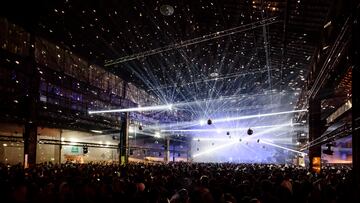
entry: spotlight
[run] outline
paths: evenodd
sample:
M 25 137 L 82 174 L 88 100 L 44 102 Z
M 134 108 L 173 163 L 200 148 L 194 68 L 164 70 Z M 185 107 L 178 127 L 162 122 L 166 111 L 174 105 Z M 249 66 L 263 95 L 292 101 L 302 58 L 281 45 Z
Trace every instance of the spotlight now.
M 212 120 L 210 119 L 208 119 L 207 124 L 210 125 L 212 124 Z
M 161 138 L 161 136 L 160 132 L 155 132 L 154 135 L 155 138 Z
M 252 135 L 253 133 L 253 131 L 250 127 L 247 131 L 248 136 L 249 135 Z
M 139 130 L 143 130 L 143 128 L 140 124 L 139 129 Z

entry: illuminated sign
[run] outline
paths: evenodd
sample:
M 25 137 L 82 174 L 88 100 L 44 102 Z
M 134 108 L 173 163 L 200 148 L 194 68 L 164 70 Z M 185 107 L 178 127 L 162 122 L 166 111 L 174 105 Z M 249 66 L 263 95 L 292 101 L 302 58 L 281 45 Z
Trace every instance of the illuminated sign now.
M 313 157 L 312 160 L 312 171 L 313 171 L 319 174 L 321 170 L 321 158 L 319 157 Z
M 75 146 L 74 145 L 71 149 L 71 153 L 79 153 L 79 148 Z

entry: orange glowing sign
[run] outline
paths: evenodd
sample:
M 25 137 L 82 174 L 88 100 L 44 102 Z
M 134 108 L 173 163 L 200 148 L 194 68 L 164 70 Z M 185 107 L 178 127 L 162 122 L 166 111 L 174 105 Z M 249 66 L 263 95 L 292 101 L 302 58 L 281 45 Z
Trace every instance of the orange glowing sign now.
M 315 173 L 320 173 L 321 167 L 321 158 L 319 157 L 313 157 L 312 160 L 312 171 L 317 172 Z

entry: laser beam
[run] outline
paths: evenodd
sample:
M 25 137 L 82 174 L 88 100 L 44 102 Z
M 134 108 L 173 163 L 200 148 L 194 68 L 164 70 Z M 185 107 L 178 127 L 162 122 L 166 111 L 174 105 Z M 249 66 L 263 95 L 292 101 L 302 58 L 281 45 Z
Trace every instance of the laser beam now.
M 223 132 L 227 131 L 234 132 L 242 130 L 246 130 L 250 127 L 243 127 L 239 128 L 227 128 L 207 129 L 177 129 L 161 130 L 161 132 Z M 290 126 L 301 125 L 301 123 L 287 123 L 285 124 L 274 125 L 256 126 L 250 128 L 255 129 L 270 128 L 279 127 L 286 127 Z
M 194 158 L 199 156 L 204 155 L 209 153 L 214 152 L 227 147 L 236 144 L 240 144 L 239 140 L 235 139 L 236 140 L 231 140 L 231 142 L 226 143 L 222 145 L 209 149 L 199 153 L 193 155 Z M 276 127 L 268 129 L 267 129 L 257 135 L 257 136 L 266 134 L 272 131 L 279 129 L 281 127 Z M 255 136 L 250 136 L 242 138 L 244 142 L 245 141 L 249 139 L 251 139 Z M 209 141 L 210 141 L 211 138 L 210 138 L 206 140 Z M 202 138 L 198 138 L 195 140 L 199 139 L 202 140 Z
M 170 110 L 170 112 L 173 108 L 173 105 L 171 104 L 166 105 L 153 106 L 141 107 L 131 108 L 119 109 L 101 110 L 94 111 L 90 111 L 87 113 L 91 114 L 108 113 L 128 112 L 142 112 L 149 111 L 166 110 Z
M 297 153 L 304 155 L 308 155 L 306 153 L 299 151 L 289 148 L 285 147 L 272 143 L 266 141 L 260 140 L 260 143 L 262 143 L 272 146 L 283 149 L 289 151 Z
M 306 109 L 303 109 L 299 110 L 285 111 L 281 112 L 269 113 L 265 114 L 251 115 L 236 117 L 231 117 L 215 119 L 211 120 L 214 122 L 212 123 L 219 122 L 224 122 L 240 120 L 255 118 L 266 117 L 279 115 L 295 113 L 300 112 L 309 111 Z
M 215 151 L 228 147 L 235 144 L 239 143 L 238 141 L 234 142 L 236 141 L 228 143 L 209 149 L 199 153 L 193 155 L 194 158 L 205 154 L 208 154 Z

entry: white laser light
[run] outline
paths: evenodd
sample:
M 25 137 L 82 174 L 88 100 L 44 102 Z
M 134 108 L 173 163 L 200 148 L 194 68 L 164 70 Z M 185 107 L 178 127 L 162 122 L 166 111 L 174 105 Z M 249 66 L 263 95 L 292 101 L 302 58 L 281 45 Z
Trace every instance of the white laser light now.
M 289 151 L 301 154 L 302 155 L 307 155 L 306 153 L 302 152 L 292 149 L 285 147 L 272 143 L 262 140 L 260 142 L 268 145 L 283 149 Z
M 221 149 L 225 148 L 238 143 L 238 141 L 234 142 L 232 142 L 221 145 L 217 147 L 212 148 L 199 153 L 193 155 L 194 158 L 205 154 L 209 154 L 210 153 L 218 150 Z
M 214 129 L 177 129 L 161 130 L 161 132 L 216 132 L 221 133 L 221 132 L 226 130 L 227 131 L 233 132 L 246 130 L 249 128 L 247 127 L 242 127 L 240 128 L 230 128 L 224 129 L 220 128 Z M 267 128 L 282 127 L 286 127 L 291 126 L 300 125 L 300 123 L 287 123 L 283 124 L 275 125 L 255 126 L 250 128 L 253 129 L 260 129 Z
M 172 110 L 174 106 L 175 105 L 169 104 L 167 105 L 152 106 L 142 107 L 131 108 L 121 109 L 116 109 L 104 110 L 90 111 L 87 113 L 91 114 L 108 113 L 128 112 L 140 112 L 149 111 L 166 110 Z
M 303 109 L 299 110 L 287 111 L 271 113 L 264 114 L 252 115 L 236 117 L 229 117 L 217 119 L 214 119 L 213 122 L 226 122 L 230 121 L 241 120 L 255 118 L 266 117 L 279 115 L 288 114 L 294 113 L 307 111 L 307 109 Z

